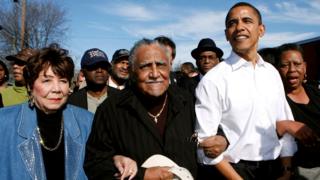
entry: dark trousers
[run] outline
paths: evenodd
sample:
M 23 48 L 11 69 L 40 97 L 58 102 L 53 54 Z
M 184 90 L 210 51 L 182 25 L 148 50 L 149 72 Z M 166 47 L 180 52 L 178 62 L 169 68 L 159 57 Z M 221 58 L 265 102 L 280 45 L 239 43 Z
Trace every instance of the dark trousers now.
M 281 165 L 280 161 L 276 160 L 262 161 L 246 161 L 242 160 L 235 164 L 231 163 L 233 167 L 241 177 L 245 180 L 274 180 L 280 177 L 282 171 L 281 170 Z M 200 180 L 208 180 L 212 179 L 219 180 L 223 180 L 225 179 L 220 173 L 214 166 L 206 165 L 199 165 L 198 168 L 198 175 L 197 179 Z

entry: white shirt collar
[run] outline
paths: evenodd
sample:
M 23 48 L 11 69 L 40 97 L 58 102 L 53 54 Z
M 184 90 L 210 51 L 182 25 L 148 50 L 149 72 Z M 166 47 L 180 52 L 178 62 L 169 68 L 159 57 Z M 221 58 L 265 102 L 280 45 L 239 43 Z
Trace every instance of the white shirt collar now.
M 125 88 L 125 85 L 117 85 L 117 84 L 111 77 L 111 75 L 108 80 L 108 86 L 121 90 Z
M 233 70 L 234 71 L 244 66 L 246 66 L 252 63 L 248 61 L 241 57 L 233 51 L 232 51 L 229 57 L 229 58 L 225 59 L 226 63 L 230 64 Z M 258 58 L 257 65 L 260 66 L 264 66 L 265 63 L 261 56 L 258 53 L 257 56 L 258 54 Z

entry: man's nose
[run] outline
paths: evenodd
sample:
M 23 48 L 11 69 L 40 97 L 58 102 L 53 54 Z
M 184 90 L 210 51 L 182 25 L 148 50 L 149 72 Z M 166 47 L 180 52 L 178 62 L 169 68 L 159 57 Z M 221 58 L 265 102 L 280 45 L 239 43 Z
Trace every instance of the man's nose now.
M 159 70 L 156 65 L 157 64 L 153 64 L 151 69 L 150 76 L 153 78 L 157 78 L 159 75 Z

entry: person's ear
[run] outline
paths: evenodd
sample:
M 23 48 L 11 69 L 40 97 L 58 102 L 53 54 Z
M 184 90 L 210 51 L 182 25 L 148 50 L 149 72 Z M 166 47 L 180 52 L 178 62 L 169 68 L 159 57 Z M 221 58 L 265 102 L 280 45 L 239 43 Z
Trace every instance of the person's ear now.
M 259 25 L 259 36 L 260 38 L 264 36 L 265 32 L 265 26 L 266 25 L 263 24 Z
M 227 34 L 227 29 L 224 30 L 226 40 L 229 41 L 229 38 Z

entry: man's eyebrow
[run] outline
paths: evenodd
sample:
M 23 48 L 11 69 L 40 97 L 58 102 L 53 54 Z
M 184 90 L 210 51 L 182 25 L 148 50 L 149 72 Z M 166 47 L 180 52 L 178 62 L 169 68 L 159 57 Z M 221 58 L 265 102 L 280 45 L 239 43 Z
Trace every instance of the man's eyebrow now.
M 150 61 L 143 61 L 145 62 L 141 62 L 137 64 L 137 68 L 138 67 L 150 66 L 150 65 L 154 62 Z
M 159 59 L 160 60 L 155 60 L 156 63 L 165 64 L 166 64 L 165 60 Z
M 229 18 L 226 23 L 228 24 L 228 23 L 232 22 L 237 21 L 237 18 Z
M 246 16 L 240 18 L 243 19 L 253 19 L 255 18 L 249 15 Z
M 143 61 L 140 63 L 139 64 L 139 65 L 143 65 L 152 64 L 153 62 L 158 63 L 165 64 L 166 63 L 165 60 L 161 59 L 157 59 L 159 60 L 147 61 L 148 60 Z

